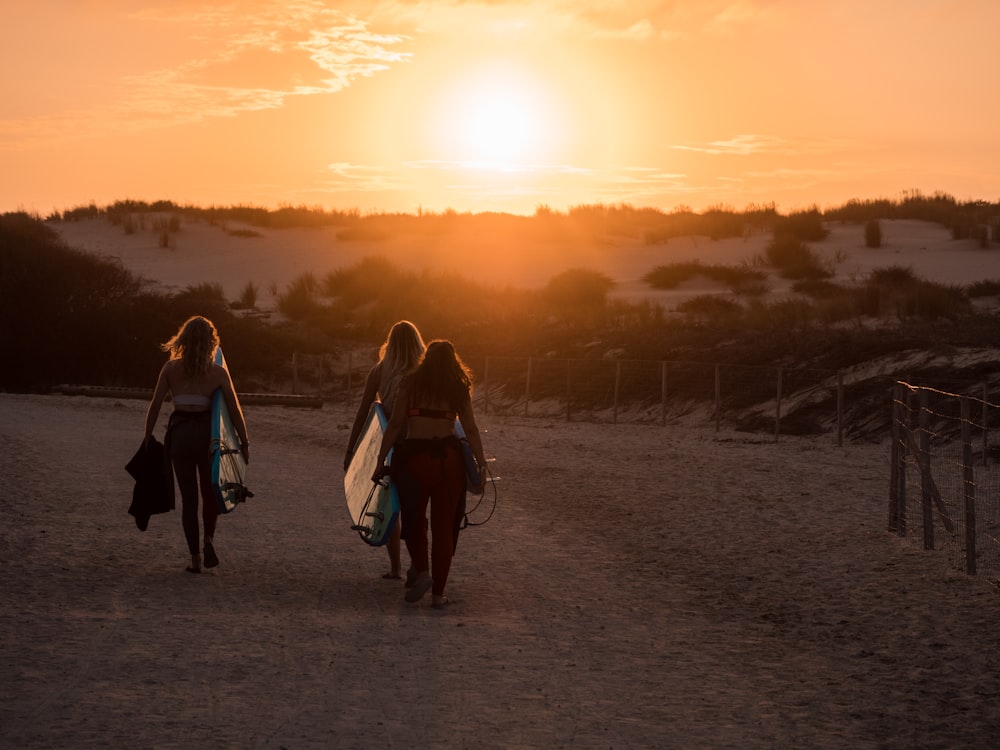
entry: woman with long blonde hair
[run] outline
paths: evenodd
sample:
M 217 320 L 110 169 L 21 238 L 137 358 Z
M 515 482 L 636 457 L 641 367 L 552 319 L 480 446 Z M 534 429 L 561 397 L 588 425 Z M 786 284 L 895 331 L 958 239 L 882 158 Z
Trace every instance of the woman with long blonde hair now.
M 191 559 L 187 571 L 200 574 L 203 562 L 199 544 L 199 487 L 202 495 L 202 516 L 204 527 L 204 566 L 211 568 L 220 564 L 214 548 L 214 536 L 219 512 L 211 482 L 211 397 L 220 388 L 241 443 L 240 447 L 245 460 L 249 462 L 249 448 L 246 424 L 228 369 L 214 363 L 214 355 L 219 343 L 219 336 L 213 322 L 201 316 L 192 316 L 182 325 L 176 334 L 160 347 L 170 356 L 161 369 L 146 416 L 144 444 L 148 442 L 153 432 L 165 397 L 170 394 L 173 405 L 165 440 L 182 498 L 182 524 Z
M 344 467 L 346 471 L 372 405 L 377 398 L 381 404 L 387 419 L 391 418 L 398 386 L 403 377 L 416 367 L 425 349 L 424 341 L 417 327 L 409 321 L 401 320 L 393 325 L 385 341 L 380 348 L 378 362 L 372 367 L 367 376 L 361 402 L 358 407 L 350 435 L 344 459 Z M 382 575 L 384 579 L 392 580 L 401 579 L 400 553 L 401 549 L 400 524 L 396 523 L 386 544 L 387 551 L 390 561 L 390 570 Z

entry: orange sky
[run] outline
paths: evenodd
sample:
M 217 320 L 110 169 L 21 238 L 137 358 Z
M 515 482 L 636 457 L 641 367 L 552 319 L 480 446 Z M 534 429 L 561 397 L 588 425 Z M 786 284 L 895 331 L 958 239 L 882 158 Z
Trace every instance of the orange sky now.
M 531 214 L 540 204 L 559 210 L 585 203 L 620 203 L 669 209 L 776 203 L 780 210 L 838 205 L 851 198 L 899 198 L 905 191 L 946 192 L 960 199 L 1000 200 L 1000 42 L 1000 3 L 995 0 L 774 0 L 449 2 L 390 2 L 119 0 L 39 0 L 0 4 L 0 210 L 50 211 L 128 198 L 208 205 L 307 206 L 368 211 L 505 211 Z

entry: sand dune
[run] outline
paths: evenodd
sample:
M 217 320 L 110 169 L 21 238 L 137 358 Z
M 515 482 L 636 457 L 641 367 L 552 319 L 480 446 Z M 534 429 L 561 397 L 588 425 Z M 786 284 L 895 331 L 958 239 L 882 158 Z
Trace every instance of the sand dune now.
M 592 241 L 542 240 L 507 242 L 501 238 L 463 234 L 432 236 L 404 233 L 375 242 L 341 241 L 336 227 L 299 229 L 254 229 L 258 237 L 237 236 L 225 230 L 235 228 L 196 222 L 185 224 L 173 240 L 174 248 L 160 248 L 158 234 L 150 230 L 128 234 L 101 218 L 52 225 L 71 246 L 119 259 L 129 268 L 168 292 L 201 282 L 222 283 L 229 299 L 235 299 L 249 281 L 259 287 L 261 307 L 273 308 L 272 286 L 282 290 L 294 279 L 309 271 L 319 277 L 332 271 L 353 266 L 367 256 L 381 255 L 407 270 L 456 271 L 481 282 L 518 288 L 538 288 L 569 267 L 601 271 L 616 283 L 612 296 L 655 301 L 670 309 L 688 297 L 722 289 L 718 284 L 699 278 L 679 290 L 653 291 L 641 278 L 658 265 L 694 260 L 711 265 L 741 265 L 762 257 L 771 235 L 766 233 L 714 241 L 704 237 L 675 238 L 664 244 L 646 245 L 641 239 L 615 238 Z M 830 236 L 810 247 L 835 270 L 835 281 L 848 284 L 862 281 L 873 269 L 894 266 L 910 267 L 918 277 L 950 284 L 967 284 L 986 279 L 1000 279 L 1000 252 L 980 249 L 973 240 L 953 240 L 948 229 L 925 221 L 899 220 L 882 222 L 885 247 L 873 250 L 864 246 L 863 227 L 851 224 L 829 224 Z M 776 295 L 789 293 L 791 283 L 772 274 L 768 282 Z

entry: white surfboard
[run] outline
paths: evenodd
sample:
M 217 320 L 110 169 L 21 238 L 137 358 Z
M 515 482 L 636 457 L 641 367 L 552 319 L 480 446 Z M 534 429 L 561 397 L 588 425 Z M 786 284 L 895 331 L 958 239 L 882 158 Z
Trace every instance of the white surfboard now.
M 345 473 L 344 489 L 353 529 L 357 531 L 362 540 L 371 546 L 380 546 L 386 543 L 399 518 L 399 502 L 397 488 L 387 475 L 378 484 L 371 481 L 376 468 L 383 433 L 387 424 L 387 419 L 380 403 L 375 402 L 372 406 Z M 391 449 L 386 462 L 391 463 Z

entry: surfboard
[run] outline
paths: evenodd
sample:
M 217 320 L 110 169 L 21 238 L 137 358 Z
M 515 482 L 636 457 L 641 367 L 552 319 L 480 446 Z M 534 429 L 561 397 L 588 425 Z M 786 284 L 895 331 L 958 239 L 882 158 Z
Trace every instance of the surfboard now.
M 381 441 L 388 421 L 381 404 L 375 401 L 372 406 L 345 473 L 344 490 L 353 530 L 357 531 L 362 540 L 371 546 L 380 546 L 386 543 L 399 517 L 399 500 L 396 486 L 387 475 L 378 483 L 373 483 L 372 477 L 376 469 Z M 390 449 L 387 460 L 391 464 L 392 453 Z
M 221 389 L 216 390 L 211 399 L 211 441 L 210 446 L 212 483 L 220 513 L 228 513 L 234 510 L 238 504 L 253 496 L 245 484 L 247 465 L 240 450 L 240 440 L 234 426 Z M 221 347 L 217 347 L 214 357 L 215 364 L 227 367 Z

